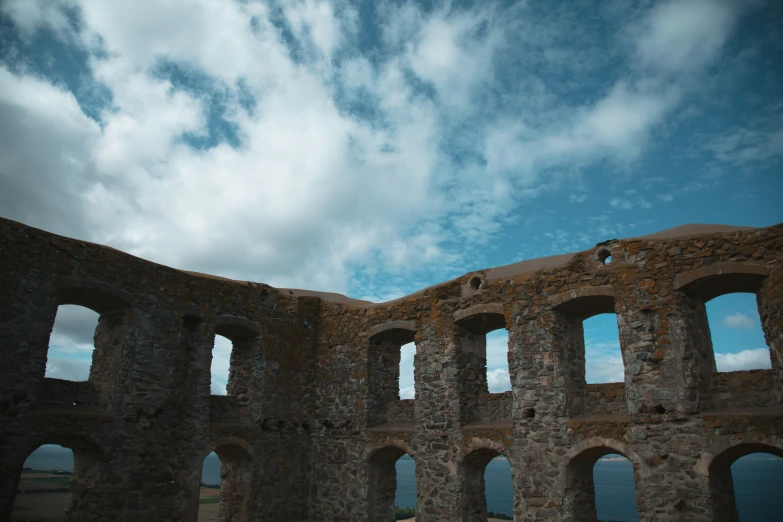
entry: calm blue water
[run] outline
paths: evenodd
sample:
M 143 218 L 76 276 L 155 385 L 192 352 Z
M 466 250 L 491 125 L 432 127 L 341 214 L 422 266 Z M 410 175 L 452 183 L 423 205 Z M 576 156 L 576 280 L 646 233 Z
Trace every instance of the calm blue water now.
M 783 460 L 770 455 L 756 453 L 738 460 L 732 466 L 737 506 L 741 522 L 781 522 L 783 510 Z M 599 519 L 638 521 L 635 502 L 635 491 L 631 464 L 628 460 L 614 461 L 601 460 L 594 466 L 594 480 L 596 487 L 596 505 Z M 493 460 L 488 465 L 485 474 L 485 487 L 489 511 L 512 513 L 512 497 L 510 465 L 504 460 Z M 24 466 L 36 469 L 73 470 L 73 459 L 71 451 L 61 447 L 47 445 L 40 448 L 27 459 Z M 402 458 L 396 464 L 398 485 L 396 503 L 400 507 L 415 507 L 416 492 L 415 483 L 415 462 L 409 458 Z M 220 462 L 214 453 L 205 458 L 201 482 L 212 484 L 220 483 Z
M 783 510 L 783 460 L 767 454 L 754 454 L 738 460 L 732 466 L 737 506 L 741 522 L 781 522 Z M 600 460 L 594 467 L 594 480 L 596 491 L 596 507 L 599 520 L 638 521 L 632 465 L 629 460 Z M 485 471 L 485 488 L 488 511 L 502 512 L 511 515 L 513 503 L 510 464 L 505 460 L 492 460 Z M 415 507 L 415 462 L 411 459 L 399 459 L 396 466 L 398 486 L 396 504 L 401 507 Z

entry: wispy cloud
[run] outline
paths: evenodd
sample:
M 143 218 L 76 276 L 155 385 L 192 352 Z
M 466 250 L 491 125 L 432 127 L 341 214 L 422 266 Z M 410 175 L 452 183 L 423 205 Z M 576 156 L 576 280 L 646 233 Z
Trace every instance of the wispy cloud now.
M 65 357 L 47 357 L 46 377 L 75 381 L 85 381 L 89 378 L 91 361 L 77 360 Z
M 754 329 L 757 322 L 749 315 L 748 315 L 739 312 L 725 316 L 721 321 L 722 325 L 728 328 L 751 330 Z
M 624 366 L 620 348 L 619 341 L 604 341 L 592 339 L 586 339 L 585 344 L 585 378 L 587 383 L 601 383 L 624 382 Z
M 427 282 L 463 272 L 535 200 L 553 192 L 566 191 L 568 202 L 588 204 L 586 173 L 599 165 L 617 179 L 630 174 L 649 148 L 655 134 L 698 87 L 697 77 L 717 60 L 743 11 L 733 3 L 703 0 L 667 1 L 648 8 L 601 8 L 614 29 L 591 26 L 579 12 L 564 5 L 541 11 L 536 5 L 487 2 L 470 6 L 379 3 L 369 18 L 345 1 L 297 0 L 273 9 L 264 3 L 196 1 L 187 5 L 147 0 L 112 6 L 96 0 L 13 1 L 3 3 L 0 9 L 24 40 L 46 30 L 82 61 L 77 64 L 80 88 L 71 88 L 27 57 L 14 61 L 10 51 L 0 66 L 0 115 L 7 131 L 0 142 L 0 205 L 5 216 L 60 233 L 107 244 L 167 265 L 238 278 L 381 298 L 408 290 L 395 277 Z M 616 210 L 651 209 L 655 198 L 637 193 L 608 202 Z M 571 251 L 587 246 L 586 235 L 568 231 L 569 238 L 553 237 L 555 247 Z M 597 229 L 598 236 L 629 229 L 628 223 Z

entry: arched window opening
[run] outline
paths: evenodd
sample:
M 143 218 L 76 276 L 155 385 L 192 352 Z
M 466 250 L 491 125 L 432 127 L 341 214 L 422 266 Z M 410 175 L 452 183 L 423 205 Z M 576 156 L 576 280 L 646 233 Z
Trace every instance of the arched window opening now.
M 573 417 L 586 415 L 627 414 L 624 380 L 624 362 L 622 356 L 614 298 L 606 290 L 599 288 L 594 294 L 573 298 L 568 297 L 556 306 L 560 340 L 562 344 L 562 364 L 568 376 L 565 382 L 567 396 L 562 412 Z
M 384 329 L 370 337 L 368 349 L 368 427 L 389 423 L 413 424 L 413 399 L 415 395 L 414 370 L 414 361 L 416 346 L 414 341 L 415 333 L 412 329 L 397 327 Z
M 385 522 L 398 519 L 397 515 L 401 516 L 409 514 L 415 509 L 416 498 L 415 462 L 403 449 L 393 446 L 388 446 L 375 451 L 371 456 L 368 463 L 368 504 L 367 513 L 369 522 Z M 410 518 L 415 517 L 414 512 Z
M 395 467 L 396 474 L 395 511 L 395 520 L 414 519 L 417 495 L 416 480 L 416 463 L 414 459 L 407 454 L 403 454 L 396 462 Z
M 783 496 L 779 495 L 783 488 L 783 458 L 769 453 L 752 453 L 736 460 L 731 466 L 731 470 L 736 506 L 740 522 L 748 521 L 771 522 L 779 519 L 783 510 Z
M 588 318 L 583 321 L 585 356 L 585 380 L 587 384 L 618 383 L 624 382 L 624 367 L 620 345 L 616 313 L 602 313 Z
M 753 521 L 771 521 L 778 520 L 783 509 L 783 498 L 779 494 L 783 485 L 783 448 L 757 443 L 746 443 L 734 446 L 715 456 L 709 467 L 710 487 L 716 521 L 738 522 Z
M 237 404 L 244 407 L 249 405 L 253 391 L 252 368 L 265 367 L 265 356 L 262 345 L 263 341 L 262 329 L 257 323 L 246 318 L 230 315 L 222 315 L 217 317 L 211 367 L 211 394 L 216 395 L 232 396 Z
M 99 461 L 97 452 L 92 446 L 76 441 L 72 447 L 49 444 L 42 445 L 30 454 L 24 462 L 13 507 L 12 520 L 80 520 L 94 508 L 101 494 L 97 487 L 99 476 L 98 465 Z
M 456 321 L 455 338 L 457 345 L 457 357 L 458 379 L 460 389 L 460 421 L 467 424 L 473 422 L 510 420 L 511 399 L 510 394 L 510 383 L 508 359 L 508 335 L 504 315 L 498 312 L 480 312 L 461 317 Z
M 18 486 L 11 519 L 18 520 L 25 518 L 30 520 L 45 519 L 59 519 L 64 516 L 69 506 L 71 489 L 71 480 L 74 468 L 74 456 L 72 450 L 58 445 L 43 445 L 33 452 L 25 461 Z
M 573 458 L 568 467 L 566 475 L 567 485 L 564 518 L 579 520 L 612 520 L 639 521 L 636 499 L 635 477 L 632 462 L 623 455 L 615 453 L 611 448 L 603 447 L 589 448 Z
M 414 358 L 416 351 L 416 347 L 415 343 L 411 342 L 400 347 L 399 380 L 399 399 L 415 399 L 414 369 Z
M 468 522 L 486 522 L 488 518 L 507 520 L 513 520 L 513 504 L 512 469 L 506 457 L 494 450 L 486 448 L 482 448 L 469 453 L 463 461 L 463 478 L 462 487 L 463 493 L 462 516 L 461 520 Z
M 713 298 L 705 304 L 714 358 L 716 372 L 728 372 L 759 369 L 771 369 L 770 351 L 765 339 L 760 320 L 755 293 L 732 293 Z
M 233 345 L 231 340 L 221 335 L 216 334 L 212 353 L 210 390 L 212 395 L 227 395 L 227 388 L 229 377 L 230 363 Z
M 198 520 L 210 520 L 240 522 L 247 522 L 253 519 L 251 515 L 252 507 L 249 498 L 251 474 L 250 457 L 244 449 L 235 445 L 225 445 L 217 448 L 206 457 L 203 463 L 200 484 L 198 508 Z
M 86 307 L 75 305 L 62 305 L 58 308 L 53 328 L 50 337 L 45 377 L 73 381 L 84 381 L 88 380 L 95 350 L 95 342 L 94 338 L 99 321 L 100 315 L 96 312 Z
M 593 467 L 593 480 L 595 495 L 595 503 L 598 520 L 610 520 L 635 521 L 639 519 L 636 505 L 636 494 L 632 462 L 620 454 L 608 454 L 598 459 Z
M 693 385 L 692 395 L 697 398 L 699 411 L 777 406 L 781 388 L 779 361 L 783 360 L 777 345 L 766 345 L 765 337 L 775 338 L 773 315 L 775 309 L 765 288 L 764 282 L 770 271 L 765 265 L 751 263 L 718 263 L 678 274 L 675 279 L 675 289 L 680 292 L 688 353 L 693 370 L 689 380 Z M 773 331 L 764 331 L 763 328 L 773 328 Z

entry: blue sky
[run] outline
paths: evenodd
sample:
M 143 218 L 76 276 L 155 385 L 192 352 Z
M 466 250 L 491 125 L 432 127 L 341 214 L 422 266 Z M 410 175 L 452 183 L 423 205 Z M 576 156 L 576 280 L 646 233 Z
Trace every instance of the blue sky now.
M 592 247 L 600 241 L 649 233 L 686 223 L 718 223 L 763 227 L 783 221 L 783 97 L 783 9 L 779 2 L 714 0 L 573 2 L 407 2 L 142 0 L 118 4 L 94 0 L 5 0 L 0 13 L 0 215 L 56 233 L 105 244 L 171 266 L 275 285 L 333 291 L 375 301 L 387 300 L 479 268 Z M 73 333 L 90 318 L 64 312 L 58 320 L 50 365 L 76 365 L 90 336 Z M 743 350 L 760 349 L 758 332 L 739 319 L 722 323 L 725 316 L 752 311 L 741 298 L 723 307 L 712 324 L 749 339 Z M 599 327 L 586 343 L 606 355 L 617 333 Z M 490 371 L 501 369 L 496 357 L 490 356 Z

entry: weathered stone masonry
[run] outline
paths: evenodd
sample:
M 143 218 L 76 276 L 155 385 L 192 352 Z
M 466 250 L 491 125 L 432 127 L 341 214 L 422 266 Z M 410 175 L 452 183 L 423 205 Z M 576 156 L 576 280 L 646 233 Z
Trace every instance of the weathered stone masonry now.
M 731 462 L 757 450 L 783 455 L 783 224 L 764 229 L 688 226 L 641 238 L 607 241 L 590 250 L 475 272 L 389 303 L 373 304 L 334 294 L 285 289 L 174 270 L 105 247 L 62 237 L 0 219 L 0 520 L 8 520 L 24 460 L 43 443 L 61 444 L 74 450 L 75 466 L 68 516 L 72 521 L 196 521 L 201 463 L 211 450 L 222 458 L 222 519 L 234 521 L 391 521 L 396 459 L 406 453 L 416 459 L 419 522 L 486 520 L 482 475 L 489 460 L 503 454 L 511 463 L 516 520 L 595 520 L 592 466 L 601 455 L 620 452 L 633 462 L 640 520 L 735 521 Z M 739 291 L 756 293 L 764 333 L 771 352 L 772 370 L 716 373 L 704 303 L 715 296 Z M 59 304 L 83 305 L 100 313 L 90 379 L 84 383 L 44 378 L 49 337 Z M 585 385 L 583 319 L 602 312 L 616 312 L 625 369 L 625 383 Z M 489 395 L 486 382 L 486 333 L 507 327 L 512 392 Z M 216 333 L 233 340 L 228 396 L 210 396 L 210 360 Z M 397 393 L 399 346 L 415 340 L 415 400 L 400 400 Z

